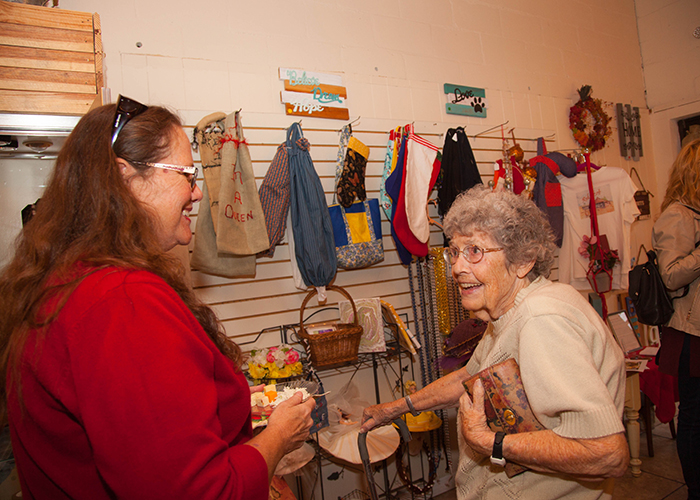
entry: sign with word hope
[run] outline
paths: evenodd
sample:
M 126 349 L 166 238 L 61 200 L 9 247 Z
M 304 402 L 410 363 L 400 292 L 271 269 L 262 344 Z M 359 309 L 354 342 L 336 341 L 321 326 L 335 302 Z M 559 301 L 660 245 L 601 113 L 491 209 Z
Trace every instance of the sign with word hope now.
M 453 114 L 480 117 L 486 117 L 487 101 L 485 95 L 485 89 L 471 87 L 460 85 L 446 84 L 444 86 L 444 92 L 447 97 L 446 110 L 447 114 Z
M 281 91 L 281 102 L 285 104 L 286 115 L 305 116 L 344 120 L 349 119 L 349 112 L 346 106 L 347 92 L 343 84 L 342 77 L 338 75 L 311 72 L 295 69 L 279 68 L 279 78 L 284 81 L 284 91 Z

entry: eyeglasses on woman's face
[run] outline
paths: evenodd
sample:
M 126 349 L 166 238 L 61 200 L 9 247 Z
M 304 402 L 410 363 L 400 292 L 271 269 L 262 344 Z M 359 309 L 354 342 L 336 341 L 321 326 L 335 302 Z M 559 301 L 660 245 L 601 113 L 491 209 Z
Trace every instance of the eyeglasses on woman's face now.
M 474 245 L 467 245 L 461 250 L 455 246 L 451 246 L 444 249 L 443 254 L 445 259 L 450 265 L 454 265 L 457 261 L 461 253 L 470 264 L 477 264 L 482 260 L 485 253 L 488 253 L 503 250 L 503 247 L 493 248 L 484 248 Z
M 133 118 L 141 114 L 149 108 L 149 107 L 129 98 L 120 95 L 118 99 L 112 128 L 111 143 L 113 147 L 119 134 L 125 125 Z
M 148 166 L 151 167 L 175 171 L 185 176 L 189 183 L 191 189 L 194 190 L 196 186 L 196 182 L 198 173 L 198 168 L 194 166 L 189 166 L 160 163 L 145 162 L 131 161 L 130 163 Z

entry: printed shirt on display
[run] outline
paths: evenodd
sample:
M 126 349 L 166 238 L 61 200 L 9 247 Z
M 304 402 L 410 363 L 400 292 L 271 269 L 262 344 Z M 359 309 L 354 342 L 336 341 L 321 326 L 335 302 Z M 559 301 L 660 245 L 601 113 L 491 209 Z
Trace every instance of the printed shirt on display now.
M 628 285 L 628 272 L 631 266 L 630 229 L 632 223 L 639 212 L 634 199 L 636 188 L 629 176 L 621 167 L 603 167 L 592 173 L 593 188 L 596 194 L 599 234 L 606 235 L 611 250 L 617 250 L 620 260 L 613 269 L 613 289 L 626 289 Z M 559 258 L 559 281 L 570 284 L 580 290 L 593 289 L 586 277 L 589 264 L 589 259 L 580 255 L 578 250 L 584 235 L 591 236 L 591 224 L 589 214 L 589 188 L 586 174 L 582 172 L 572 178 L 560 177 L 559 181 L 562 188 L 562 198 L 564 206 L 564 235 Z

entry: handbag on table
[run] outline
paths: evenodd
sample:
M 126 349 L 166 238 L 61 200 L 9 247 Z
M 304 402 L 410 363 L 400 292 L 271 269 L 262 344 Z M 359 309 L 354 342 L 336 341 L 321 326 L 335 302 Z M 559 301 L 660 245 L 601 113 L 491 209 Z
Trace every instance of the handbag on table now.
M 467 393 L 473 400 L 473 387 L 476 381 L 481 379 L 484 389 L 484 409 L 489 427 L 495 432 L 502 431 L 507 435 L 523 432 L 532 432 L 546 429 L 538 420 L 530 408 L 522 383 L 518 364 L 512 357 L 505 361 L 494 365 L 478 373 L 463 383 Z M 505 472 L 509 478 L 528 470 L 525 466 L 508 461 L 505 466 Z

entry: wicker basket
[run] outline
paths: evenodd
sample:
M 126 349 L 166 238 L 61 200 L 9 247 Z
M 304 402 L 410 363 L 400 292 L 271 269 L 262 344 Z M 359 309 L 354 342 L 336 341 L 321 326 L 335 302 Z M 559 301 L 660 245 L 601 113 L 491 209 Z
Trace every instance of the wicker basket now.
M 309 334 L 304 324 L 304 311 L 308 302 L 317 293 L 315 289 L 309 292 L 302 303 L 300 311 L 300 329 L 299 334 L 300 340 L 310 357 L 312 365 L 317 369 L 334 367 L 349 363 L 357 362 L 359 346 L 363 331 L 362 327 L 358 323 L 357 312 L 355 304 L 349 293 L 339 286 L 328 285 L 326 290 L 333 290 L 345 296 L 351 303 L 354 313 L 354 323 L 348 323 L 334 322 L 334 330 L 322 333 Z

